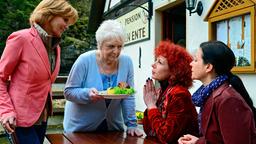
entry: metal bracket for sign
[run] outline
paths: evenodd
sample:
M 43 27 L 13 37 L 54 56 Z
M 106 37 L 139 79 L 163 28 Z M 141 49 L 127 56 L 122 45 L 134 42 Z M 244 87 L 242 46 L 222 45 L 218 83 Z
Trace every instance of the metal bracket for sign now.
M 153 3 L 152 0 L 149 0 L 148 3 L 148 9 L 140 5 L 131 4 L 127 6 L 132 6 L 141 8 L 148 12 L 148 20 L 150 21 L 151 18 L 153 14 L 153 9 L 152 11 L 153 7 Z
M 143 4 L 138 4 L 138 5 L 133 3 L 124 5 L 123 4 L 122 8 L 127 7 L 132 7 L 144 9 L 142 10 L 145 11 L 149 14 L 147 16 L 148 26 L 148 36 L 149 37 L 145 38 L 131 42 L 125 44 L 125 46 L 136 43 L 138 43 L 138 42 L 150 39 L 150 21 L 152 17 L 153 13 L 153 4 L 152 0 L 146 0 L 148 1 Z M 119 17 L 120 14 L 118 13 L 122 10 L 116 8 L 116 9 L 115 13 L 114 13 L 115 17 Z M 144 5 L 147 3 L 148 6 Z M 112 10 L 114 11 L 114 9 Z

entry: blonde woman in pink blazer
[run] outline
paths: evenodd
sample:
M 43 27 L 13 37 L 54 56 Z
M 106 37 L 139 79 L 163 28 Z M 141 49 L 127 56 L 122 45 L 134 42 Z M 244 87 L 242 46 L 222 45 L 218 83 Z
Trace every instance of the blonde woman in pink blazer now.
M 32 13 L 30 19 L 31 28 L 18 31 L 13 33 L 8 37 L 5 48 L 0 60 L 0 121 L 2 125 L 6 130 L 7 133 L 15 133 L 19 144 L 36 144 L 43 143 L 47 122 L 47 117 L 51 114 L 52 110 L 51 85 L 55 80 L 58 74 L 60 66 L 60 49 L 59 44 L 61 35 L 68 27 L 70 25 L 75 23 L 78 17 L 77 11 L 65 0 L 42 0 Z

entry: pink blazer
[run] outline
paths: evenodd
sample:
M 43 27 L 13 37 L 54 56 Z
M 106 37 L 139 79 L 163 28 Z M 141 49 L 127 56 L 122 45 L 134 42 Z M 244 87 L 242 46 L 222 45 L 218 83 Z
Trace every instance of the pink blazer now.
M 55 80 L 58 74 L 60 66 L 60 47 L 58 46 L 56 50 L 57 52 L 56 65 L 53 73 L 51 73 L 49 60 L 47 51 L 38 33 L 34 27 L 18 31 L 13 33 L 9 36 L 7 40 L 5 49 L 0 60 L 0 117 L 15 116 L 16 118 L 17 126 L 26 127 L 32 126 L 38 119 L 44 108 L 47 98 L 49 92 L 51 95 L 51 85 Z M 7 80 L 10 79 L 10 84 L 11 85 L 7 86 Z M 51 100 L 52 103 L 52 97 Z

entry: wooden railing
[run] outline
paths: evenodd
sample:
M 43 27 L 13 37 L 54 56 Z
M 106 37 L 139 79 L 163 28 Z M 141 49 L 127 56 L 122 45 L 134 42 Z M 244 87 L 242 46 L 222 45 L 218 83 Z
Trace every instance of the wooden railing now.
M 53 100 L 62 100 L 62 99 L 64 100 L 65 99 L 63 93 L 64 87 L 67 80 L 67 76 L 58 76 L 54 83 L 52 87 L 53 96 Z M 53 111 L 53 115 L 63 115 L 64 113 L 64 108 L 54 108 Z
M 66 83 L 67 79 L 67 76 L 57 76 L 57 77 L 54 83 Z

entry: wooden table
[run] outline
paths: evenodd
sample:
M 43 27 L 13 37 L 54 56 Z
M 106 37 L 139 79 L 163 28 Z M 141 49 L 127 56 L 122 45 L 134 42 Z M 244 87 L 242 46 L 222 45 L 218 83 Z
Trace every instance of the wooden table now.
M 49 134 L 46 136 L 48 140 L 51 144 L 155 144 L 159 143 L 156 139 L 143 136 L 142 137 L 138 137 L 127 135 L 126 132 L 88 132 L 86 133 L 73 133 L 53 134 Z

